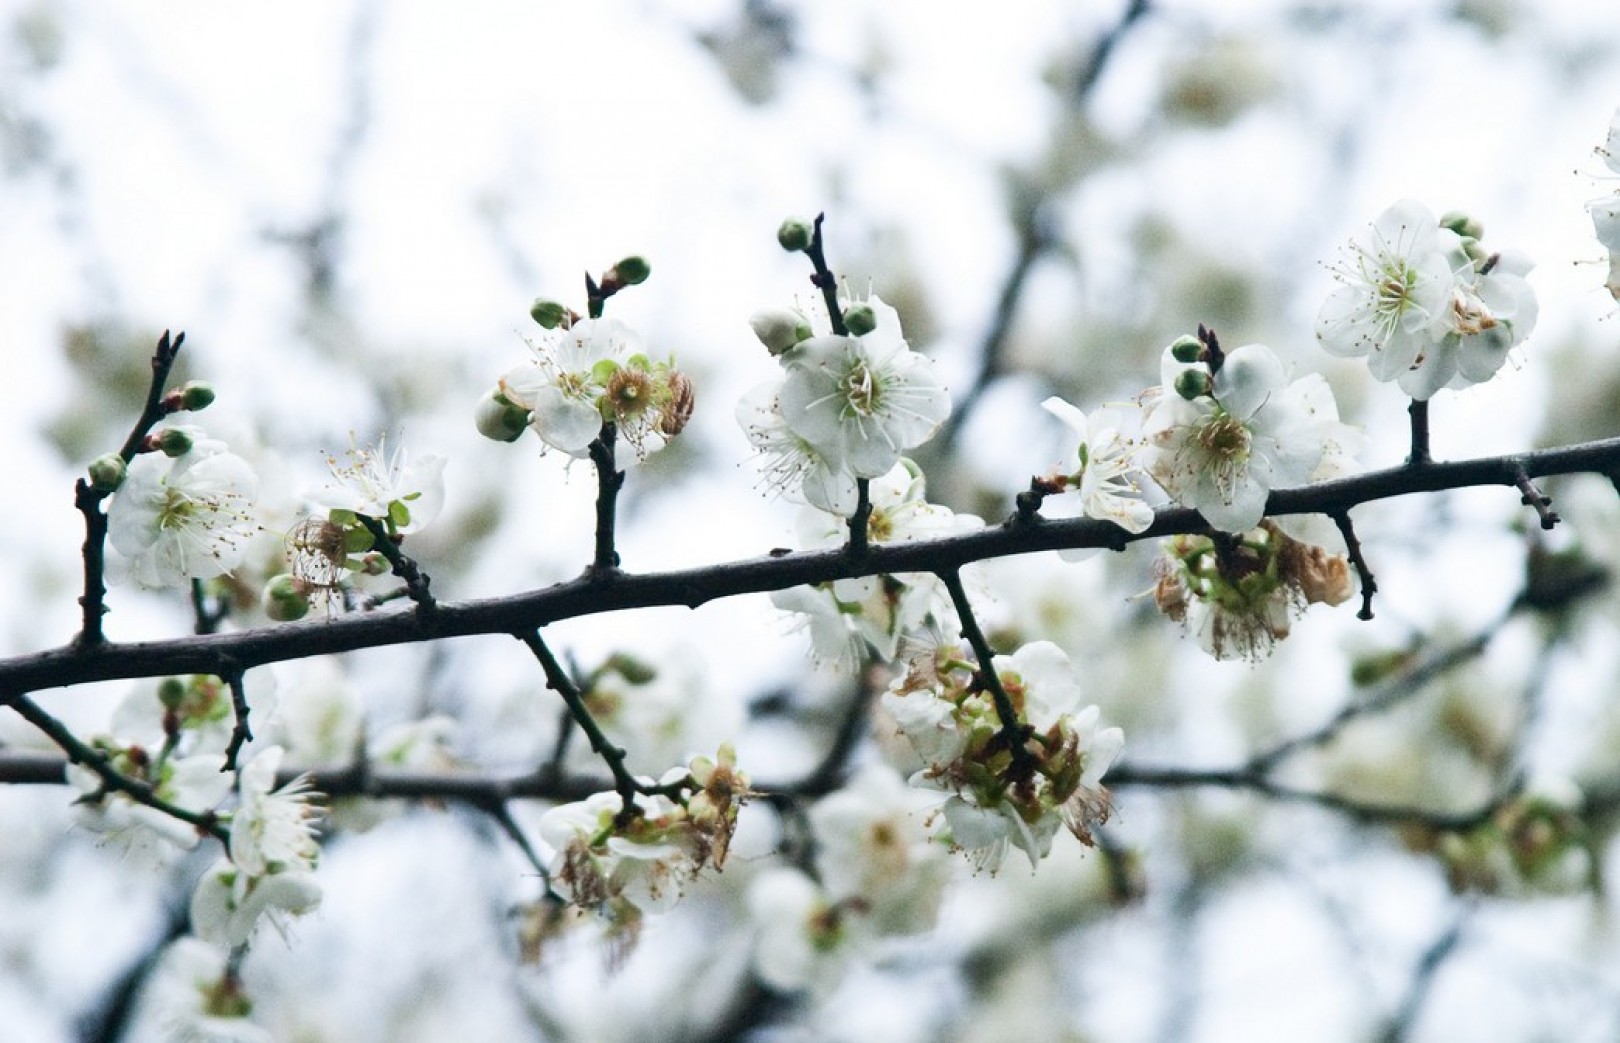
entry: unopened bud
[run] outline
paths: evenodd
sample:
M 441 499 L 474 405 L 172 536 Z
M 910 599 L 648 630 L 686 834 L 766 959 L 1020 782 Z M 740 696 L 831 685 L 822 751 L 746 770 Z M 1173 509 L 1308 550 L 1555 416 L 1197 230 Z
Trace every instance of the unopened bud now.
M 1186 364 L 1198 362 L 1204 353 L 1204 346 L 1197 338 L 1191 335 L 1183 335 L 1170 345 L 1170 351 L 1174 359 L 1178 362 Z
M 1448 211 L 1440 217 L 1439 222 L 1440 227 L 1449 229 L 1460 236 L 1477 240 L 1483 237 L 1483 224 L 1463 211 Z
M 603 666 L 617 673 L 628 683 L 634 685 L 643 685 L 651 683 L 657 676 L 657 671 L 650 665 L 627 653 L 614 653 Z
M 614 267 L 610 275 L 623 285 L 638 285 L 646 281 L 650 274 L 650 265 L 644 258 L 638 255 L 632 255 L 621 260 Z
M 749 321 L 755 335 L 767 348 L 773 356 L 780 355 L 811 336 L 812 330 L 804 317 L 794 310 L 778 309 L 755 313 Z
M 479 433 L 489 439 L 505 442 L 513 442 L 521 436 L 528 423 L 530 415 L 528 410 L 510 401 L 497 389 L 491 389 L 479 401 L 475 410 L 475 425 Z
M 1208 374 L 1200 369 L 1187 369 L 1176 376 L 1174 387 L 1177 394 L 1189 401 L 1209 395 L 1211 388 L 1211 380 Z
M 813 229 L 810 223 L 798 218 L 789 218 L 782 223 L 777 232 L 777 239 L 782 248 L 790 252 L 798 252 L 806 250 L 811 244 L 813 237 Z
M 844 324 L 849 334 L 856 336 L 861 336 L 876 330 L 877 322 L 876 312 L 867 304 L 859 303 L 851 306 L 844 311 L 843 316 Z
M 172 458 L 182 456 L 193 448 L 194 443 L 190 434 L 179 428 L 166 428 L 151 438 L 152 446 Z
M 180 409 L 188 411 L 199 411 L 211 405 L 215 399 L 215 392 L 211 384 L 200 381 L 193 381 L 185 384 L 179 390 Z
M 530 314 L 534 321 L 544 328 L 553 330 L 563 323 L 569 314 L 569 309 L 561 303 L 543 298 L 536 298 L 530 307 Z
M 168 710 L 175 710 L 182 704 L 186 696 L 185 684 L 177 678 L 170 677 L 162 680 L 158 686 L 157 695 L 160 704 Z
M 100 492 L 107 493 L 113 492 L 122 484 L 127 472 L 127 465 L 118 453 L 107 453 L 92 461 L 87 468 L 92 488 Z
M 363 555 L 361 559 L 361 571 L 365 574 L 371 576 L 380 576 L 389 574 L 393 568 L 383 553 L 372 551 Z
M 263 610 L 268 617 L 277 621 L 290 621 L 299 619 L 307 614 L 310 606 L 306 583 L 289 574 L 281 574 L 272 578 L 264 588 L 262 600 Z

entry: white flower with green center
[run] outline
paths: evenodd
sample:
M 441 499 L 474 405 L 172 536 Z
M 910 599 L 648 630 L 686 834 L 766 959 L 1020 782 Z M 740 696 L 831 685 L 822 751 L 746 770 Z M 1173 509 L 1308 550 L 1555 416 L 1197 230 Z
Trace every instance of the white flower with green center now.
M 531 343 L 534 359 L 509 371 L 499 380 L 498 391 L 510 402 L 531 412 L 530 424 L 546 444 L 576 457 L 584 457 L 591 442 L 598 436 L 604 420 L 602 400 L 611 378 L 629 358 L 642 354 L 641 339 L 635 331 L 617 319 L 585 319 L 568 328 L 547 331 L 541 343 Z
M 1477 263 L 1459 249 L 1453 257 L 1457 274 L 1448 308 L 1444 310 L 1436 341 L 1397 380 L 1400 387 L 1415 400 L 1426 400 L 1443 387 L 1458 389 L 1489 380 L 1500 370 L 1510 350 L 1525 339 L 1534 328 L 1539 308 L 1533 291 L 1525 277 L 1534 265 L 1520 253 L 1495 254 Z
M 1442 335 L 1457 280 L 1446 253 L 1457 244 L 1457 234 L 1441 228 L 1432 213 L 1418 201 L 1401 200 L 1378 217 L 1367 234 L 1351 241 L 1347 259 L 1332 270 L 1338 284 L 1331 292 L 1318 317 L 1315 331 L 1324 351 L 1343 357 L 1367 356 L 1373 377 L 1382 381 L 1393 381 L 1412 368 Z
M 108 506 L 108 537 L 114 548 L 128 561 L 136 581 L 147 587 L 170 587 L 227 573 L 242 561 L 248 542 L 258 529 L 253 510 L 258 481 L 250 465 L 215 441 L 197 440 L 190 451 L 172 459 L 157 453 L 140 454 L 129 464 L 127 476 Z
M 319 855 L 315 826 L 319 814 L 313 802 L 315 795 L 306 777 L 301 777 L 278 789 L 274 788 L 278 769 L 284 756 L 284 749 L 272 745 L 259 753 L 240 771 L 239 792 L 240 805 L 231 817 L 230 850 L 232 861 L 248 875 L 259 876 L 291 870 L 313 871 Z
M 740 400 L 736 412 L 737 421 L 761 458 L 762 483 L 773 491 L 800 496 L 813 507 L 845 517 L 852 516 L 858 505 L 856 478 L 853 473 L 833 462 L 808 441 L 789 428 L 780 408 L 778 397 L 783 381 L 779 379 L 754 387 Z
M 443 472 L 446 461 L 442 456 L 428 455 L 411 459 L 403 446 L 397 446 L 389 455 L 385 438 L 380 438 L 374 447 L 350 448 L 346 463 L 328 456 L 327 463 L 333 479 L 315 497 L 327 511 L 343 511 L 372 518 L 385 523 L 392 532 L 403 534 L 419 531 L 434 520 L 441 511 L 444 497 Z
M 1208 394 L 1188 400 L 1167 385 L 1145 420 L 1143 466 L 1175 501 L 1199 510 L 1213 526 L 1229 532 L 1242 532 L 1259 525 L 1271 490 L 1307 483 L 1325 455 L 1328 439 L 1339 427 L 1335 410 L 1330 418 L 1320 409 L 1319 377 L 1307 377 L 1289 384 L 1280 361 L 1269 347 L 1248 344 L 1227 354 Z M 1177 366 L 1166 352 L 1166 372 Z
M 867 303 L 875 314 L 876 328 L 861 336 L 821 336 L 802 341 L 780 356 L 788 375 L 776 397 L 787 427 L 835 466 L 861 478 L 875 478 L 890 470 L 904 452 L 926 441 L 950 413 L 950 397 L 934 373 L 931 360 L 909 349 L 902 336 L 895 310 L 874 296 Z
M 1042 403 L 1044 409 L 1062 421 L 1078 439 L 1079 470 L 1063 477 L 1068 485 L 1078 491 L 1082 513 L 1087 517 L 1112 521 L 1128 532 L 1141 533 L 1153 523 L 1154 511 L 1140 496 L 1140 489 L 1134 477 L 1141 473 L 1137 459 L 1138 443 L 1123 434 L 1125 419 L 1117 410 L 1106 409 L 1095 411 L 1089 416 L 1063 399 L 1053 396 Z M 1074 552 L 1059 552 L 1069 558 Z

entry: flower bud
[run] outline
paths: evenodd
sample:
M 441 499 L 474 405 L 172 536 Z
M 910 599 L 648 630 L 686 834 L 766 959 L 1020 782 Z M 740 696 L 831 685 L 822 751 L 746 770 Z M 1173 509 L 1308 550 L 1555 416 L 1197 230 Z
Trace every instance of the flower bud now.
M 166 428 L 150 438 L 153 447 L 161 451 L 167 456 L 174 458 L 181 456 L 193 449 L 193 440 L 190 434 L 179 428 Z
M 277 621 L 290 621 L 299 619 L 306 615 L 310 606 L 306 584 L 290 574 L 281 574 L 272 578 L 264 588 L 262 600 L 263 610 L 268 617 Z
M 1200 360 L 1204 352 L 1204 346 L 1197 338 L 1191 335 L 1182 335 L 1170 345 L 1171 356 L 1178 362 L 1185 364 L 1195 363 Z
M 157 688 L 157 696 L 160 703 L 166 710 L 177 710 L 185 700 L 186 692 L 185 684 L 177 678 L 170 677 L 162 680 Z
M 1209 395 L 1212 386 L 1211 379 L 1207 372 L 1199 369 L 1187 369 L 1177 375 L 1174 386 L 1176 393 L 1186 400 L 1192 400 Z
M 812 331 L 807 321 L 797 312 L 785 308 L 755 313 L 749 321 L 755 335 L 767 348 L 773 356 L 781 355 L 812 335 Z
M 475 410 L 475 425 L 480 434 L 495 441 L 512 442 L 520 437 L 528 424 L 530 416 L 529 411 L 507 399 L 498 389 L 491 389 L 479 401 Z
M 182 386 L 179 390 L 180 409 L 193 412 L 202 410 L 212 404 L 215 399 L 215 392 L 211 384 L 200 381 L 191 381 Z
M 369 576 L 381 576 L 389 574 L 393 567 L 382 553 L 375 551 L 370 551 L 363 555 L 360 561 L 361 567 L 360 571 Z
M 1465 238 L 1480 239 L 1483 235 L 1483 227 L 1481 223 L 1470 215 L 1462 211 L 1447 211 L 1440 217 L 1439 222 L 1440 227 L 1446 228 Z
M 122 483 L 127 473 L 127 465 L 118 453 L 108 453 L 100 456 L 90 463 L 87 468 L 91 487 L 99 492 L 108 493 L 115 491 Z
M 848 333 L 855 336 L 861 336 L 873 331 L 877 325 L 876 313 L 868 304 L 860 303 L 849 306 L 843 313 L 843 320 Z
M 609 276 L 623 285 L 638 285 L 646 281 L 650 274 L 650 264 L 638 254 L 623 259 L 616 264 Z
M 811 224 L 799 218 L 789 218 L 782 223 L 777 234 L 777 239 L 782 248 L 790 252 L 798 252 L 806 250 L 811 244 L 813 237 L 813 230 Z
M 536 298 L 530 307 L 530 315 L 541 327 L 548 329 L 554 329 L 561 325 L 569 313 L 569 309 L 565 306 L 558 302 L 543 298 Z

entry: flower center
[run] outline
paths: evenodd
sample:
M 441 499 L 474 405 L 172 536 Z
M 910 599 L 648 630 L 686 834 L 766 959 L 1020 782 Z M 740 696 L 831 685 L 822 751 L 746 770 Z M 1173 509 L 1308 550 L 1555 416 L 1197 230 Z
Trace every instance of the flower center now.
M 842 387 L 848 410 L 860 416 L 872 416 L 877 410 L 881 393 L 881 385 L 866 363 L 862 361 L 855 364 L 843 378 Z
M 1220 461 L 1239 463 L 1247 458 L 1250 441 L 1250 432 L 1243 422 L 1230 414 L 1217 411 L 1197 433 L 1197 443 L 1204 452 Z

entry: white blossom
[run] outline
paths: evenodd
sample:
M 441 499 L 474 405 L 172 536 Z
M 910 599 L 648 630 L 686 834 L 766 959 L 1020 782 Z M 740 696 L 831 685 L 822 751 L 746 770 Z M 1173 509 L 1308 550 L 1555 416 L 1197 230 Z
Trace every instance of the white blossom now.
M 909 348 L 902 336 L 896 311 L 874 295 L 867 302 L 876 316 L 876 328 L 864 335 L 827 335 L 804 340 L 780 356 L 788 375 L 778 393 L 779 408 L 789 428 L 835 465 L 861 478 L 875 478 L 890 470 L 904 452 L 926 441 L 950 413 L 950 400 L 929 359 Z
M 286 917 L 303 915 L 319 907 L 323 890 L 311 871 L 292 869 L 261 875 L 250 874 L 228 860 L 220 859 L 205 872 L 193 894 L 190 910 L 193 931 L 202 939 L 226 947 L 241 946 L 249 941 L 261 923 L 268 922 L 279 934 L 286 935 Z
M 816 658 L 842 669 L 855 666 L 863 649 L 869 646 L 883 659 L 893 659 L 902 639 L 931 623 L 938 627 L 955 628 L 955 612 L 943 585 L 934 574 L 903 574 L 854 577 L 812 587 L 791 588 L 771 594 L 775 607 L 804 614 Z M 982 519 L 927 502 L 925 477 L 912 461 L 903 459 L 868 487 L 871 510 L 867 526 L 868 539 L 874 544 L 942 538 L 982 528 Z M 800 514 L 800 541 L 808 548 L 835 546 L 846 540 L 848 527 L 844 517 L 809 508 Z
M 100 835 L 133 862 L 155 866 L 169 861 L 176 852 L 195 847 L 200 837 L 195 826 L 161 811 L 138 803 L 122 792 L 105 792 L 101 776 L 84 765 L 68 764 L 67 778 L 82 796 L 76 807 L 79 824 Z M 215 752 L 169 758 L 154 769 L 151 762 L 157 751 L 136 747 L 114 747 L 110 764 L 124 774 L 153 784 L 153 794 L 168 803 L 198 814 L 214 808 L 229 792 L 231 777 L 220 771 L 221 759 Z M 86 804 L 82 799 L 97 795 L 98 799 Z
M 227 573 L 242 561 L 248 542 L 257 530 L 254 509 L 258 478 L 245 460 L 225 450 L 222 443 L 199 439 L 190 451 L 171 459 L 159 453 L 142 453 L 129 463 L 128 474 L 108 507 L 108 537 L 114 548 L 129 561 L 135 580 L 147 587 L 170 587 Z
M 144 1023 L 149 1021 L 161 1034 L 162 1043 L 274 1043 L 271 1033 L 247 1019 L 252 1007 L 229 968 L 227 952 L 202 940 L 187 937 L 178 939 L 163 953 L 143 999 Z
M 891 768 L 871 763 L 858 771 L 844 787 L 814 803 L 808 814 L 816 840 L 816 870 L 829 898 L 859 906 L 876 931 L 885 934 L 908 934 L 930 929 L 934 925 L 948 876 L 944 848 L 929 835 L 919 801 L 927 798 L 907 786 Z
M 315 795 L 306 777 L 301 777 L 278 789 L 273 789 L 284 752 L 280 746 L 270 746 L 260 752 L 241 769 L 238 786 L 239 804 L 231 819 L 230 842 L 231 861 L 253 877 L 290 870 L 313 870 L 320 852 L 315 836 L 318 813 L 313 802 Z
M 738 423 L 761 458 L 764 485 L 773 491 L 801 498 L 813 507 L 845 517 L 852 515 L 858 506 L 857 480 L 855 474 L 825 455 L 806 439 L 793 431 L 782 414 L 778 398 L 784 377 L 754 387 L 740 400 L 736 412 Z
M 1069 485 L 1078 490 L 1082 515 L 1111 521 L 1132 534 L 1142 532 L 1152 524 L 1155 512 L 1141 497 L 1141 491 L 1133 476 L 1141 473 L 1137 458 L 1138 444 L 1123 432 L 1128 419 L 1115 409 L 1098 410 L 1089 415 L 1061 398 L 1051 397 L 1042 402 L 1043 408 L 1063 422 L 1078 439 L 1079 470 L 1065 476 Z
M 326 459 L 333 479 L 314 497 L 323 509 L 347 511 L 389 523 L 391 531 L 403 534 L 419 531 L 433 521 L 442 509 L 444 496 L 443 471 L 446 461 L 442 456 L 428 455 L 412 459 L 403 446 L 396 446 L 392 454 L 387 451 L 386 438 L 380 438 L 374 447 L 353 447 L 347 453 L 347 462 L 340 462 L 335 456 Z
M 1331 354 L 1348 357 L 1367 356 L 1373 377 L 1390 382 L 1411 368 L 1430 346 L 1451 305 L 1455 276 L 1442 244 L 1442 231 L 1432 213 L 1419 202 L 1401 200 L 1382 213 L 1365 235 L 1352 239 L 1346 260 L 1332 270 L 1338 285 L 1332 290 L 1318 317 L 1316 331 L 1323 348 Z M 1453 241 L 1455 233 L 1444 232 Z
M 1166 384 L 1146 419 L 1144 463 L 1154 478 L 1176 502 L 1198 509 L 1213 526 L 1231 532 L 1243 532 L 1260 523 L 1271 490 L 1307 483 L 1322 461 L 1329 438 L 1337 436 L 1340 427 L 1335 410 L 1324 416 L 1319 378 L 1306 377 L 1290 384 L 1276 355 L 1263 345 L 1248 345 L 1229 352 L 1214 378 L 1210 394 L 1188 400 Z
M 852 956 L 868 946 L 871 939 L 867 919 L 856 904 L 835 902 L 822 888 L 796 869 L 778 868 L 766 871 L 754 880 L 748 893 L 748 909 L 755 928 L 754 963 L 760 979 L 778 990 L 826 993 L 841 980 Z

